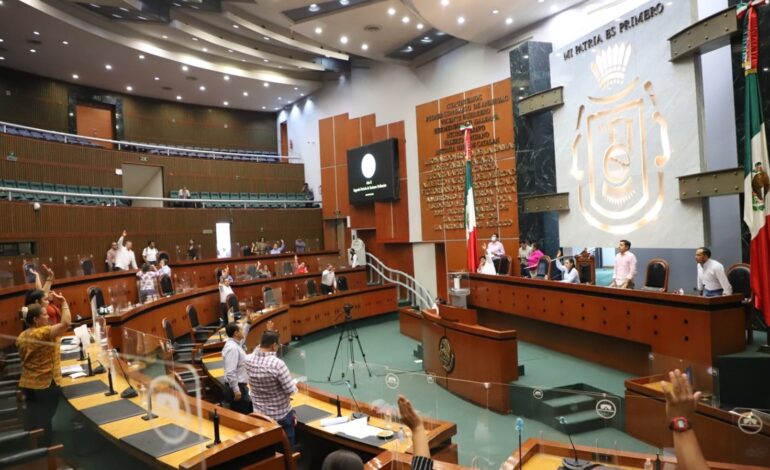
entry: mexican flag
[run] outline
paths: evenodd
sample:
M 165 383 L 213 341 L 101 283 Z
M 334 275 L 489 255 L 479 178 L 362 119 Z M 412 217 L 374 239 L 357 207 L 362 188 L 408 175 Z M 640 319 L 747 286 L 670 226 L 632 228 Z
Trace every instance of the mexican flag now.
M 470 134 L 472 127 L 469 122 L 459 128 L 464 131 L 465 165 L 466 170 L 465 175 L 465 224 L 467 251 L 467 268 L 469 272 L 475 272 L 477 268 L 478 257 L 477 254 L 477 228 L 473 187 L 471 155 L 471 143 Z
M 744 122 L 746 133 L 744 163 L 745 178 L 744 183 L 744 220 L 751 232 L 750 256 L 751 266 L 751 286 L 755 300 L 755 305 L 763 314 L 766 321 L 770 324 L 770 196 L 770 179 L 767 172 L 769 168 L 766 130 L 762 110 L 762 100 L 759 81 L 757 74 L 759 42 L 758 37 L 758 18 L 755 3 L 743 5 L 738 9 L 739 19 L 743 20 L 743 65 L 745 76 L 745 118 Z

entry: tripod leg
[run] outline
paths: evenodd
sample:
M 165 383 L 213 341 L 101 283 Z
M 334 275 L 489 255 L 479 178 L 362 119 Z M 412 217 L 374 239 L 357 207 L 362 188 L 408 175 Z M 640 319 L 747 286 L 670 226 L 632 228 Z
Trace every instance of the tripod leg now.
M 340 332 L 340 334 L 335 352 L 333 360 L 328 377 L 327 376 L 327 381 L 331 381 L 331 378 L 336 361 L 339 352 L 340 346 L 345 332 L 344 330 Z M 342 376 L 343 379 L 345 375 L 345 374 L 343 369 Z
M 353 379 L 353 388 L 357 388 L 357 382 L 355 368 L 355 349 L 353 343 L 353 333 L 350 328 L 348 331 L 348 350 L 349 366 L 351 370 L 351 374 Z
M 357 329 L 353 328 L 353 334 L 358 344 L 366 369 L 368 373 L 369 377 L 372 377 L 372 374 L 368 364 L 364 350 L 358 334 Z

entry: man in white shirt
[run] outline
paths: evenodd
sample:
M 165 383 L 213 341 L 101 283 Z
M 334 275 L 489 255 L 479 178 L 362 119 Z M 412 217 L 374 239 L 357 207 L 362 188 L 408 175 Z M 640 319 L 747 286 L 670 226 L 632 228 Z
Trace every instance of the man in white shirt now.
M 505 249 L 501 241 L 499 241 L 499 237 L 497 233 L 493 233 L 491 237 L 489 242 L 483 247 L 486 252 L 486 257 L 487 261 L 492 261 L 496 272 L 500 272 L 500 259 L 505 256 Z
M 122 234 L 117 243 L 117 253 L 115 259 L 115 269 L 125 271 L 131 269 L 138 269 L 135 257 L 135 254 L 132 249 L 132 242 L 124 240 L 127 234 L 126 230 L 123 230 Z
M 630 252 L 631 244 L 629 240 L 620 240 L 618 249 L 619 251 L 616 256 L 612 281 L 609 287 L 616 287 L 634 289 L 634 278 L 637 272 L 637 260 L 634 254 Z
M 230 285 L 232 278 L 227 275 L 223 274 L 220 280 L 219 285 L 220 307 L 220 322 L 224 323 L 226 321 L 228 313 L 227 298 L 230 295 L 234 295 L 233 289 Z
M 144 262 L 148 263 L 152 265 L 156 265 L 157 263 L 158 250 L 157 249 L 154 241 L 149 241 L 148 245 L 143 249 L 142 255 Z
M 529 277 L 528 260 L 532 253 L 532 248 L 527 240 L 522 240 L 518 251 L 518 255 L 520 263 L 521 271 L 521 275 L 525 277 Z
M 724 266 L 716 260 L 711 259 L 711 250 L 705 247 L 701 247 L 696 250 L 695 257 L 697 263 L 697 290 L 702 291 L 702 295 L 706 297 L 714 297 L 724 295 L 731 295 L 733 292 L 732 287 L 725 273 Z
M 252 404 L 249 396 L 248 381 L 248 375 L 246 369 L 246 361 L 253 355 L 247 355 L 243 347 L 250 326 L 247 320 L 243 328 L 237 323 L 233 322 L 226 325 L 225 330 L 228 337 L 222 350 L 222 354 L 224 366 L 225 398 L 230 405 L 230 409 L 242 413 L 247 414 L 252 412 Z M 272 322 L 268 322 L 267 328 L 271 329 Z
M 329 294 L 333 293 L 336 288 L 336 276 L 334 270 L 334 265 L 329 264 L 326 269 L 322 272 L 322 276 L 320 288 L 322 294 Z

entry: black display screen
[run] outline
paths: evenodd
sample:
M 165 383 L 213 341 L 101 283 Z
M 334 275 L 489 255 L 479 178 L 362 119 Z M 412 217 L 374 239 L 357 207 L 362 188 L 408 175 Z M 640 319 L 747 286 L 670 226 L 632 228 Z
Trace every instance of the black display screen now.
M 348 163 L 349 200 L 351 204 L 364 204 L 379 201 L 391 201 L 399 199 L 399 167 L 398 140 L 393 138 L 352 149 L 347 151 Z

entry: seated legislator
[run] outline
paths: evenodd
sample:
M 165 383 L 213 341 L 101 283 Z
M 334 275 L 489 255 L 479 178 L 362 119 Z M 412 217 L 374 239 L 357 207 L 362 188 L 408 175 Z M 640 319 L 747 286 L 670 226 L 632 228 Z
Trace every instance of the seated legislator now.
M 529 244 L 527 240 L 522 240 L 521 244 L 518 251 L 518 255 L 521 273 L 522 276 L 527 277 L 528 275 L 528 259 L 532 252 L 532 248 Z
M 573 283 L 579 284 L 580 282 L 579 274 L 575 266 L 573 258 L 569 257 L 564 258 L 564 264 L 561 263 L 560 259 L 563 258 L 563 254 L 562 250 L 559 250 L 554 260 L 555 265 L 558 270 L 562 272 L 562 279 L 558 282 Z
M 53 295 L 61 301 L 62 317 L 58 325 L 50 325 L 46 308 L 38 304 L 22 307 L 22 318 L 26 328 L 18 337 L 16 343 L 19 353 L 22 370 L 18 386 L 25 399 L 24 430 L 44 429 L 42 444 L 46 446 L 50 445 L 52 436 L 52 419 L 56 411 L 61 392 L 60 344 L 58 338 L 69 330 L 71 322 L 70 310 L 66 299 L 58 294 Z
M 701 247 L 696 250 L 695 257 L 697 264 L 697 287 L 698 291 L 702 291 L 702 295 L 706 297 L 714 297 L 732 294 L 732 286 L 727 278 L 723 265 L 717 261 L 711 258 L 711 252 L 709 248 L 705 247 Z
M 484 274 L 493 275 L 497 274 L 495 267 L 492 261 L 488 261 L 488 257 L 482 255 L 479 259 L 479 265 L 477 269 L 477 273 Z
M 291 404 L 291 396 L 298 391 L 296 381 L 292 378 L 287 366 L 276 354 L 280 346 L 279 339 L 279 332 L 267 328 L 263 333 L 258 348 L 246 362 L 250 396 L 254 411 L 274 419 L 284 429 L 290 444 L 294 448 L 296 420 L 296 416 Z
M 253 357 L 253 354 L 247 355 L 244 349 L 245 338 L 251 325 L 246 320 L 243 327 L 235 322 L 228 323 L 225 328 L 228 338 L 221 352 L 223 358 L 225 390 L 225 399 L 229 404 L 231 410 L 246 414 L 252 413 L 252 403 L 249 395 L 248 376 L 246 369 L 246 362 Z M 271 322 L 268 322 L 267 327 L 271 328 Z
M 627 288 L 631 289 L 635 288 L 633 280 L 637 272 L 637 260 L 634 254 L 630 252 L 631 242 L 627 240 L 620 240 L 619 245 L 619 251 L 615 258 L 612 282 L 610 283 L 609 287 Z
M 529 271 L 529 275 L 534 278 L 537 274 L 537 270 L 540 259 L 544 256 L 544 253 L 540 250 L 539 245 L 536 241 L 531 244 L 531 253 L 527 259 L 527 267 Z

